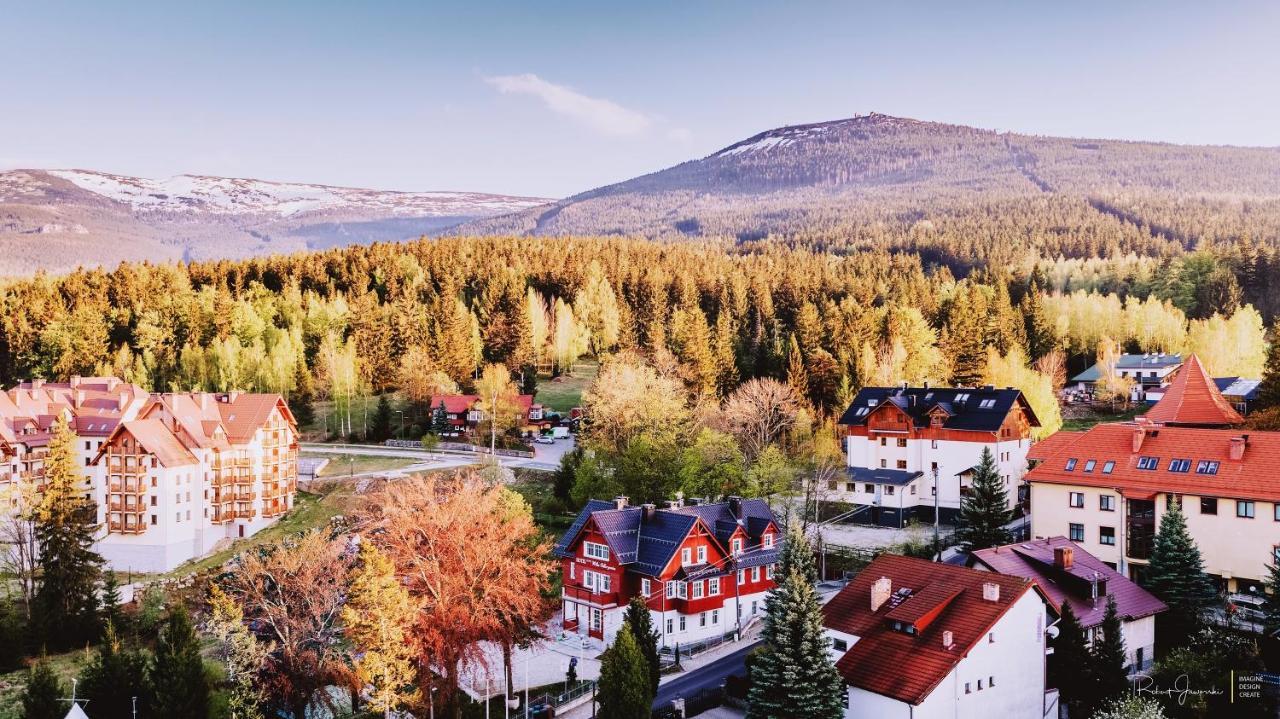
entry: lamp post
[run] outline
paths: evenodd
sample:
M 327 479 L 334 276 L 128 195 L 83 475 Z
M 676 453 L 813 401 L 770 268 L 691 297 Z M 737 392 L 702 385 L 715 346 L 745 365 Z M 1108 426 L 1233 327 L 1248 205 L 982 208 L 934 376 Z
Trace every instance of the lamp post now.
M 396 412 L 400 417 L 400 439 L 405 439 L 405 410 L 396 410 Z
M 932 470 L 933 480 L 934 507 L 935 511 L 934 524 L 934 548 L 937 561 L 941 563 L 940 530 L 940 496 L 938 478 L 938 469 L 936 463 Z

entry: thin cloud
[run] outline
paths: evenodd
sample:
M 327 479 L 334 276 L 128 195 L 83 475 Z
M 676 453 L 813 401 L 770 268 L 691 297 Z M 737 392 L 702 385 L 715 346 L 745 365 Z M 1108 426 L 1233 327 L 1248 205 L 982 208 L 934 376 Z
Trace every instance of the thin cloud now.
M 534 96 L 540 100 L 553 112 L 571 119 L 603 135 L 620 137 L 641 135 L 653 127 L 655 121 L 644 114 L 624 107 L 606 99 L 589 97 L 568 87 L 546 81 L 534 74 L 522 74 L 487 77 L 482 79 L 503 94 L 520 94 Z

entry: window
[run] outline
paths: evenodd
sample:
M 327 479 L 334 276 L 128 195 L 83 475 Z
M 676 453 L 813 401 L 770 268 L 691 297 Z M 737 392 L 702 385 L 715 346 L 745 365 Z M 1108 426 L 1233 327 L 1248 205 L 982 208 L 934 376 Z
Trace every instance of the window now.
M 994 643 L 995 639 L 994 638 L 994 632 L 990 632 L 988 638 L 988 642 L 990 643 Z
M 708 596 L 716 596 L 720 595 L 720 577 L 716 577 L 708 580 L 707 585 L 708 587 L 707 592 Z
M 752 575 L 751 582 L 760 582 L 760 566 L 752 567 Z
M 1137 468 L 1141 470 L 1154 470 L 1158 467 L 1159 457 L 1143 456 L 1138 459 Z
M 896 447 L 903 448 L 907 447 L 907 438 L 897 438 L 896 443 Z
M 1099 543 L 1106 546 L 1114 546 L 1116 542 L 1115 531 L 1114 527 L 1106 527 L 1104 526 L 1099 528 Z
M 675 588 L 676 582 L 672 581 L 668 581 L 665 586 L 665 594 L 666 598 L 675 598 Z
M 1273 513 L 1275 521 L 1280 521 L 1280 503 L 1273 504 Z
M 1189 471 L 1191 462 L 1189 459 L 1175 459 L 1177 458 L 1171 460 L 1168 467 L 1168 471 L 1172 472 L 1185 473 Z
M 1096 466 L 1096 460 L 1092 459 L 1087 460 L 1083 472 L 1092 472 Z
M 880 458 L 880 467 L 883 468 L 887 468 L 887 460 L 882 458 L 881 460 Z
M 845 488 L 847 492 L 856 492 L 856 483 L 852 482 L 847 482 Z M 833 486 L 836 483 L 832 482 Z
M 678 581 L 673 583 L 675 584 L 676 597 L 680 599 L 687 599 L 688 591 L 688 586 L 686 582 L 682 581 Z
M 1200 501 L 1200 510 L 1201 514 L 1212 515 L 1216 515 L 1218 507 L 1217 506 L 1218 502 L 1217 498 L 1211 497 L 1202 497 Z
M 971 688 L 971 683 L 966 681 L 965 686 L 965 693 L 968 694 L 972 693 Z
M 584 553 L 587 557 L 604 561 L 608 561 L 609 557 L 609 550 L 608 545 L 591 542 L 584 542 Z
M 1110 460 L 1105 462 L 1103 466 L 1102 473 L 1107 474 L 1112 474 L 1116 463 Z
M 763 536 L 763 543 L 765 548 L 772 548 L 774 545 L 774 535 L 771 533 L 765 533 Z
M 1255 502 L 1247 500 L 1236 500 L 1236 516 L 1242 518 L 1255 518 Z
M 867 415 L 869 408 L 864 407 L 856 409 L 855 416 L 861 417 Z
M 870 407 L 874 407 L 878 405 L 878 399 L 869 399 L 868 402 L 868 406 Z
M 737 573 L 737 584 L 740 585 L 744 584 L 746 580 L 746 569 L 739 569 Z
M 991 676 L 988 679 L 988 687 L 994 687 L 994 678 L 995 677 Z M 1138 650 L 1141 651 L 1141 649 Z
M 682 566 L 686 566 L 692 564 L 692 552 L 691 548 L 686 548 L 681 549 L 681 562 Z
M 702 581 L 697 581 L 692 583 L 692 599 L 699 599 L 703 598 L 704 592 L 704 586 Z
M 682 632 L 686 630 L 686 615 L 679 615 L 679 630 Z
M 643 597 L 647 599 L 651 593 L 651 580 L 647 578 L 642 578 L 641 583 L 641 592 Z
M 954 401 L 958 403 L 962 403 L 967 401 L 969 397 L 969 393 L 960 393 L 955 396 Z
M 832 647 L 835 651 L 846 652 L 848 649 L 848 645 L 846 640 L 837 638 L 833 638 L 832 643 Z
M 995 407 L 996 401 L 995 399 L 983 399 L 980 403 L 979 407 L 983 409 L 990 409 Z
M 1103 494 L 1099 496 L 1099 509 L 1102 511 L 1115 511 L 1115 496 Z
M 907 467 L 907 460 L 896 460 L 896 468 L 898 469 L 905 470 Z
M 1068 458 L 1065 467 L 1065 471 L 1074 471 L 1077 463 L 1077 458 Z
M 880 446 L 887 446 L 887 438 L 885 437 L 881 437 L 880 440 Z
M 1084 508 L 1084 494 L 1081 492 L 1069 492 L 1069 506 L 1073 508 Z
M 770 564 L 765 566 L 765 571 L 766 579 L 773 579 L 774 575 L 774 564 Z
M 1073 541 L 1081 542 L 1084 541 L 1084 525 L 1077 523 L 1069 523 L 1069 538 Z
M 743 538 L 734 538 L 731 544 L 732 552 L 736 554 L 742 551 L 743 547 Z
M 875 485 L 870 483 L 865 483 L 864 487 L 864 491 L 869 494 L 874 493 L 875 489 Z
M 980 680 L 977 680 L 977 690 L 980 691 L 983 689 L 984 685 L 984 681 L 982 679 L 978 679 Z
M 570 579 L 575 579 L 575 571 L 576 563 L 569 563 L 569 569 Z
M 669 617 L 666 621 L 666 633 L 670 634 L 674 632 L 674 619 Z
M 699 564 L 706 563 L 707 557 L 707 549 L 705 545 L 697 546 L 697 560 Z
M 699 619 L 699 626 L 704 628 L 707 624 L 707 612 L 700 612 Z
M 1219 462 L 1206 460 L 1202 460 L 1197 463 L 1196 473 L 1201 474 L 1216 475 L 1219 468 Z
M 711 615 L 711 623 L 714 625 L 718 625 L 719 621 L 719 609 L 715 610 L 712 610 Z

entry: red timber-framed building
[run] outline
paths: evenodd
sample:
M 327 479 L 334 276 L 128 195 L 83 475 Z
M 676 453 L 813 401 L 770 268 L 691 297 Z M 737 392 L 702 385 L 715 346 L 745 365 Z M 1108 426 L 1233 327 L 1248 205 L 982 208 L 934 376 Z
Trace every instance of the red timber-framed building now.
M 624 496 L 610 501 L 590 500 L 556 546 L 555 553 L 561 558 L 563 577 L 562 602 L 564 630 L 610 642 L 621 625 L 628 604 L 635 595 L 645 598 L 663 647 L 732 633 L 763 614 L 765 594 L 774 587 L 774 568 L 778 560 L 782 537 L 773 513 L 763 500 L 731 497 L 724 503 L 669 502 L 663 509 L 651 504 L 632 506 Z

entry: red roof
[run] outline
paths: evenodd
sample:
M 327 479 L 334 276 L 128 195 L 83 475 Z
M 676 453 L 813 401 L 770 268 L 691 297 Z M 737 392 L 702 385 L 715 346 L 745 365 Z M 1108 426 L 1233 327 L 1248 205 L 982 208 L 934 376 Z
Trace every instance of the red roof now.
M 1074 442 L 1084 433 L 1079 431 L 1059 431 L 1050 436 L 1035 442 L 1028 451 L 1027 461 L 1038 462 L 1047 459 L 1066 446 Z
M 1168 607 L 1154 596 L 1065 537 L 1058 536 L 975 551 L 973 558 L 993 571 L 1034 580 L 1056 612 L 1060 613 L 1063 602 L 1069 603 L 1082 625 L 1087 628 L 1101 624 L 1106 611 L 1106 596 L 1101 596 L 1097 602 L 1093 602 L 1091 582 L 1096 572 L 1099 579 L 1105 580 L 1105 593 L 1115 597 L 1119 616 L 1125 620 L 1137 619 L 1165 611 Z M 1068 569 L 1056 567 L 1054 553 L 1056 548 L 1071 548 L 1073 555 L 1072 566 Z
M 824 626 L 860 638 L 835 664 L 847 684 L 915 705 L 920 704 L 997 622 L 1034 584 L 1028 579 L 894 555 L 880 555 L 824 607 Z M 885 576 L 891 581 L 891 599 L 872 613 L 870 604 L 872 584 Z M 915 614 L 928 619 L 914 636 L 892 628 L 891 619 Z M 998 601 L 983 599 L 983 583 L 994 583 L 1000 588 Z M 948 649 L 942 645 L 942 632 L 952 631 L 953 645 Z M 911 589 L 912 593 L 899 601 L 901 589 Z M 918 612 L 908 607 L 918 600 L 922 606 Z
M 1144 416 L 1146 420 L 1172 425 L 1211 426 L 1225 426 L 1243 423 L 1243 418 L 1222 395 L 1215 383 L 1196 356 L 1192 354 L 1185 361 L 1160 399 Z
M 1171 493 L 1280 502 L 1280 432 L 1251 432 L 1246 435 L 1237 430 L 1154 425 L 1132 422 L 1100 424 L 1066 442 L 1056 445 L 1056 450 L 1026 475 L 1028 482 L 1114 488 L 1131 498 L 1149 498 L 1157 493 Z M 1233 443 L 1243 449 L 1237 460 L 1231 457 Z M 1171 462 L 1176 459 L 1187 460 L 1185 472 Z M 1137 466 L 1144 457 L 1152 469 L 1141 469 Z M 1091 471 L 1086 471 L 1090 460 L 1095 461 Z M 1115 462 L 1110 472 L 1106 471 L 1108 462 Z
M 433 409 L 439 407 L 442 402 L 444 403 L 446 412 L 452 414 L 462 414 L 468 412 L 470 409 L 480 398 L 476 395 L 436 395 L 431 398 L 430 405 Z

